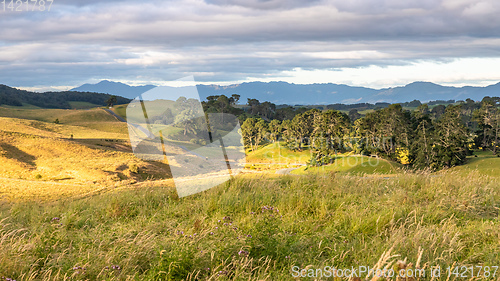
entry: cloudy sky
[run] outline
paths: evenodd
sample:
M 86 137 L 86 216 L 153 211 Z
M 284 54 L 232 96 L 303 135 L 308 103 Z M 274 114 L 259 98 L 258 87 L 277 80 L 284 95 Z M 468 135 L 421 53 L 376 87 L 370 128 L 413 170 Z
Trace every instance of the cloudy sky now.
M 54 0 L 49 11 L 10 11 L 7 6 L 0 15 L 0 83 L 27 89 L 43 90 L 48 88 L 65 89 L 88 82 L 93 83 L 106 79 L 137 85 L 144 84 L 162 85 L 184 76 L 194 75 L 197 82 L 223 84 L 247 81 L 284 81 L 296 83 L 336 83 L 377 88 L 403 85 L 415 81 L 429 81 L 446 85 L 488 85 L 500 82 L 500 0 L 308 0 L 187 0 L 139 1 Z

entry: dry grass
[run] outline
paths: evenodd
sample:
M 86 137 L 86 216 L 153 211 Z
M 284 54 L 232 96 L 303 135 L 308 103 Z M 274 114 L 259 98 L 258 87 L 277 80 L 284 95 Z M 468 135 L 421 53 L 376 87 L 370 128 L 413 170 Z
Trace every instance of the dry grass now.
M 75 125 L 59 124 L 34 120 L 1 117 L 0 140 L 0 196 L 10 200 L 21 200 L 38 198 L 47 200 L 84 193 L 104 187 L 113 186 L 118 186 L 146 180 L 170 178 L 170 171 L 166 162 L 148 161 L 142 161 L 133 155 L 128 140 L 127 129 L 125 124 L 116 120 L 100 109 L 93 110 L 48 110 L 48 112 L 63 112 L 65 117 L 73 121 Z M 27 110 L 32 115 L 36 115 L 41 119 L 46 118 L 47 110 Z M 83 122 L 77 118 L 90 117 L 95 117 Z M 98 121 L 110 117 L 115 121 Z M 101 113 L 105 114 L 104 118 Z
M 442 267 L 496 265 L 500 259 L 500 228 L 499 221 L 500 183 L 492 177 L 474 174 L 464 175 L 457 172 L 451 172 L 440 177 L 425 174 L 405 174 L 389 179 L 356 177 L 347 175 L 293 176 L 254 178 L 236 178 L 228 183 L 199 194 L 179 199 L 169 182 L 146 182 L 140 186 L 110 190 L 81 198 L 41 204 L 36 202 L 12 204 L 0 209 L 4 220 L 0 233 L 0 274 L 20 280 L 59 280 L 65 276 L 71 276 L 75 280 L 292 280 L 292 266 L 315 269 L 330 266 L 345 268 L 362 265 L 387 269 L 420 268 L 428 270 L 437 265 Z M 431 280 L 427 277 L 419 279 L 385 279 L 390 280 Z M 120 266 L 120 270 L 111 270 L 112 265 Z M 452 277 L 448 280 L 472 280 Z

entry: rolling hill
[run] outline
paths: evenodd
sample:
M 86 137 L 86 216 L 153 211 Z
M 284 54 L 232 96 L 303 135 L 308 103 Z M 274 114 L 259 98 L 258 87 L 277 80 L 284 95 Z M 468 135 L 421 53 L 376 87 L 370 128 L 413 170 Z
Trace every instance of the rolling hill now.
M 110 94 L 86 92 L 69 91 L 57 92 L 49 92 L 39 93 L 22 90 L 0 84 L 0 105 L 17 106 L 28 106 L 44 108 L 58 108 L 62 109 L 79 108 L 86 108 L 100 106 L 105 106 L 107 101 L 111 96 Z M 118 95 L 116 104 L 125 104 L 131 101 Z

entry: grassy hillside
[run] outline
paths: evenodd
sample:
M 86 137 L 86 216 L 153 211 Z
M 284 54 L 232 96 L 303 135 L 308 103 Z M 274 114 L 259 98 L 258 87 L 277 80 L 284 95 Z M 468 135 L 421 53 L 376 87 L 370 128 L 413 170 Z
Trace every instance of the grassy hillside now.
M 496 177 L 500 177 L 500 157 L 494 155 L 489 151 L 474 151 L 475 156 L 469 156 L 466 161 L 465 165 L 458 166 L 451 169 L 452 170 L 463 174 L 467 174 L 471 172 L 475 172 L 481 175 L 486 175 Z
M 126 119 L 126 111 L 127 105 L 116 105 L 115 107 L 114 105 L 112 110 L 118 115 L 125 119 Z
M 101 109 L 81 110 L 63 110 L 57 109 L 49 110 L 0 108 L 0 114 L 7 117 L 0 117 L 0 162 L 0 196 L 5 200 L 53 199 L 85 193 L 107 187 L 118 186 L 135 182 L 153 179 L 165 179 L 170 177 L 170 171 L 166 162 L 150 161 L 143 161 L 133 156 L 128 139 L 128 131 L 125 123 L 121 122 Z M 60 120 L 59 125 L 51 121 L 56 119 Z
M 56 118 L 60 120 L 61 124 L 71 124 L 72 122 L 111 121 L 116 121 L 116 118 L 107 113 L 103 110 L 99 108 L 96 108 L 85 110 L 57 109 L 35 109 L 20 107 L 2 107 L 0 109 L 0 117 L 8 117 L 24 119 L 37 120 L 47 122 L 53 122 Z
M 203 193 L 180 199 L 172 188 L 157 184 L 149 187 L 123 189 L 76 200 L 63 200 L 52 204 L 22 203 L 3 205 L 0 209 L 0 215 L 3 219 L 0 234 L 0 275 L 18 280 L 61 280 L 69 277 L 76 280 L 291 280 L 293 266 L 306 268 L 374 266 L 385 251 L 391 250 L 388 258 L 381 266 L 395 267 L 394 262 L 400 259 L 415 265 L 422 249 L 420 267 L 429 270 L 430 266 L 481 265 L 496 265 L 500 259 L 500 226 L 499 222 L 500 182 L 487 176 L 451 172 L 441 177 L 407 174 L 389 179 L 371 179 L 348 176 L 315 176 L 248 179 L 239 178 Z
M 276 142 L 262 147 L 255 151 L 247 151 L 247 162 L 250 163 L 305 163 L 311 158 L 311 153 L 307 148 L 302 151 L 293 151 L 289 149 L 281 142 Z
M 319 167 L 302 167 L 296 170 L 292 171 L 292 174 L 302 175 L 307 174 L 322 173 L 337 172 L 359 174 L 380 174 L 385 175 L 401 173 L 402 165 L 398 163 L 379 158 L 363 156 L 339 155 L 335 160 L 333 164 Z

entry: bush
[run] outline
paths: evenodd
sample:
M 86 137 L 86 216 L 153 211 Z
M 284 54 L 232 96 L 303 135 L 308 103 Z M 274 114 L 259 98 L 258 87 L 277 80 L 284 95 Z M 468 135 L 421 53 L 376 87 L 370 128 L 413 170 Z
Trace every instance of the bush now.
M 136 165 L 138 164 L 132 163 L 134 164 L 130 164 L 129 167 L 129 171 L 132 173 L 138 174 L 140 171 L 138 166 Z

